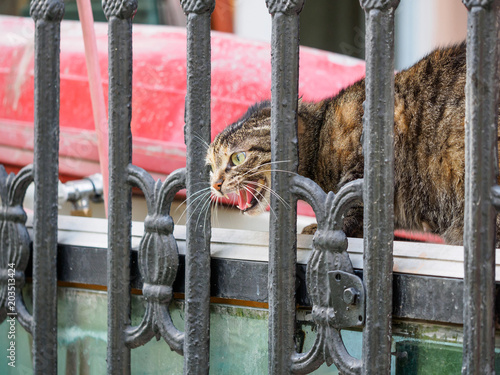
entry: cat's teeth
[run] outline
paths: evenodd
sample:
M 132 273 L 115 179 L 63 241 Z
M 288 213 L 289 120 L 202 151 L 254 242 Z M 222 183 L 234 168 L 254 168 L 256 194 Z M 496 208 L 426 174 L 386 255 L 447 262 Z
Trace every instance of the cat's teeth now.
M 247 193 L 245 189 L 241 189 L 238 193 L 238 208 L 243 211 L 244 210 L 247 208 Z
M 255 183 L 250 183 L 246 185 L 248 190 L 247 195 L 247 199 L 246 208 L 250 207 L 251 205 L 251 203 L 255 195 L 256 187 Z
M 251 203 L 255 195 L 256 189 L 256 184 L 254 183 L 248 183 L 243 189 L 239 190 L 238 195 L 238 203 L 237 207 L 241 210 L 243 211 L 251 207 L 252 205 Z

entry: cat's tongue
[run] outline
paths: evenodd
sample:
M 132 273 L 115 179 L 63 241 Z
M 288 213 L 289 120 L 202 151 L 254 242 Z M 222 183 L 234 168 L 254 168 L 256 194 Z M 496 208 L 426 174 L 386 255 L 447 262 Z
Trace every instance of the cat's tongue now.
M 255 193 L 255 184 L 250 184 L 250 183 L 246 185 L 246 188 L 242 189 L 238 192 L 238 208 L 243 211 L 250 207 L 251 207 L 251 202 L 254 197 Z

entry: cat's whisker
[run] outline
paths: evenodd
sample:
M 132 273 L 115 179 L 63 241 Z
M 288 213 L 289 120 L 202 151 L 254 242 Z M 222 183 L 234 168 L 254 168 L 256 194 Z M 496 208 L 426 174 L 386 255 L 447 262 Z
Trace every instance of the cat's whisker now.
M 192 187 L 201 185 L 205 185 L 208 183 L 205 181 L 200 181 L 192 183 L 191 187 L 192 186 L 194 186 Z
M 198 216 L 196 223 L 197 226 L 199 221 L 199 220 L 204 211 L 206 206 L 209 205 L 210 199 L 206 200 L 202 200 L 198 202 L 195 208 L 188 218 L 187 217 L 187 222 L 189 222 L 192 218 L 195 213 L 198 212 L 199 215 Z M 201 205 L 201 209 L 199 209 L 200 207 Z
M 212 201 L 209 199 L 207 203 L 204 207 L 203 206 L 201 211 L 200 209 L 200 214 L 197 220 L 196 225 L 197 225 L 200 218 L 203 213 L 204 212 L 205 212 L 204 217 L 204 233 L 206 230 L 207 220 L 208 214 L 210 211 Z
M 191 197 L 195 197 L 202 193 L 209 191 L 211 191 L 212 188 L 210 186 L 205 188 L 204 188 L 197 191 L 196 191 L 190 195 Z M 185 195 L 188 196 L 188 194 Z
M 271 212 L 276 218 L 276 215 L 270 204 L 269 200 L 260 192 L 255 191 L 258 195 L 259 194 L 263 201 L 264 200 L 266 204 L 266 207 L 269 206 Z M 257 200 L 259 205 L 263 204 L 262 203 L 249 188 L 245 185 L 244 186 L 245 190 Z
M 280 163 L 286 163 L 292 161 L 290 160 L 284 160 L 282 161 L 269 161 L 264 163 L 260 163 L 260 164 L 254 167 L 248 171 L 247 172 L 260 168 L 263 166 L 275 164 Z
M 212 195 L 211 194 L 211 191 L 206 191 L 201 194 L 200 194 L 190 201 L 187 204 L 188 207 L 196 202 L 196 201 L 201 200 L 202 200 L 208 196 Z
M 204 203 L 205 198 L 209 197 L 208 201 L 210 201 L 210 196 L 211 192 L 204 192 L 204 194 L 201 194 L 187 204 L 186 207 L 183 212 L 179 218 L 180 221 L 184 215 L 187 211 L 189 207 L 196 203 L 197 204 L 194 211 L 191 214 L 186 220 L 188 221 L 197 209 L 198 209 L 199 205 Z
M 250 173 L 255 171 L 259 173 L 258 169 L 262 168 L 263 166 L 270 165 L 278 163 L 285 163 L 290 162 L 289 160 L 285 160 L 286 161 L 265 162 L 267 163 L 260 164 L 255 167 L 252 168 L 241 175 L 243 177 Z
M 247 184 L 249 183 L 254 184 L 262 189 L 267 191 L 271 194 L 275 196 L 280 202 L 288 208 L 290 208 L 290 205 L 277 193 L 271 188 L 264 184 L 258 182 L 252 181 L 245 181 L 243 182 Z
M 212 214 L 212 222 L 214 226 L 218 226 L 218 212 L 217 207 L 218 197 L 214 197 L 214 199 L 211 199 L 211 204 L 210 202 L 211 207 L 210 207 Z
M 299 175 L 298 173 L 286 170 L 276 169 L 272 169 L 270 170 L 265 170 L 266 173 L 267 172 L 276 172 L 289 173 L 293 175 Z M 257 171 L 249 175 L 244 174 L 241 176 L 250 177 L 251 177 L 255 175 L 260 174 L 264 171 Z
M 192 194 L 191 198 L 195 198 L 196 199 L 195 197 L 200 196 L 200 194 L 204 193 L 208 190 L 211 190 L 211 187 L 207 187 Z M 187 202 L 188 198 L 186 197 L 177 207 L 174 211 L 175 214 L 180 208 L 182 206 Z
M 216 219 L 217 213 L 215 209 L 216 201 L 211 199 L 209 203 L 208 211 L 209 211 L 211 216 L 210 221 L 211 225 L 212 225 L 216 226 L 216 222 L 217 218 Z
M 202 145 L 206 147 L 207 150 L 209 147 L 209 143 L 198 134 L 197 133 L 193 133 L 194 139 L 195 139 L 201 142 Z
M 214 209 L 217 225 L 218 226 L 220 226 L 219 215 L 219 210 L 221 206 L 224 207 L 220 202 L 222 198 L 217 196 L 215 201 L 214 204 Z
M 179 217 L 178 221 L 181 221 L 185 214 L 187 213 L 188 209 L 188 205 L 186 205 L 183 211 Z M 191 202 L 191 206 L 193 203 L 194 202 Z M 186 220 L 187 222 L 187 219 Z

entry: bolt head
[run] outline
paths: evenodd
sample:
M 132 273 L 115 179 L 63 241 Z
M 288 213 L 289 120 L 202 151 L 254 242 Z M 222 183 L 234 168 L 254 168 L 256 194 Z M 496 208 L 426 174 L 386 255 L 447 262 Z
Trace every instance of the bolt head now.
M 359 293 L 355 288 L 352 287 L 344 289 L 343 298 L 344 302 L 348 305 L 355 305 L 357 302 L 357 300 Z

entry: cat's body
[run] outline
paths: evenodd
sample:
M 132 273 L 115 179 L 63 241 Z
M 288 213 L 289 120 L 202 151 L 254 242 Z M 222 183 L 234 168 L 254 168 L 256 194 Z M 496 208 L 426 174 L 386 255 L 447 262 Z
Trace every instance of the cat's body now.
M 461 244 L 463 239 L 464 188 L 465 168 L 464 136 L 466 61 L 465 43 L 448 49 L 436 50 L 410 68 L 397 74 L 395 79 L 394 147 L 395 151 L 395 188 L 394 192 L 395 228 L 424 231 L 439 234 L 450 244 Z M 299 102 L 298 115 L 299 155 L 299 174 L 312 179 L 326 191 L 337 192 L 340 187 L 353 180 L 363 177 L 364 161 L 361 139 L 362 131 L 363 103 L 365 99 L 365 80 L 360 80 L 334 97 L 315 103 Z M 220 133 L 209 148 L 207 161 L 212 167 L 212 190 L 218 195 L 247 190 L 248 194 L 241 194 L 239 207 L 251 214 L 261 212 L 267 205 L 270 183 L 270 107 L 267 101 L 250 108 L 243 118 Z M 346 214 L 344 229 L 348 236 L 362 236 L 362 205 Z M 273 169 L 280 169 L 278 165 L 273 165 Z M 497 235 L 500 233 L 497 220 Z

